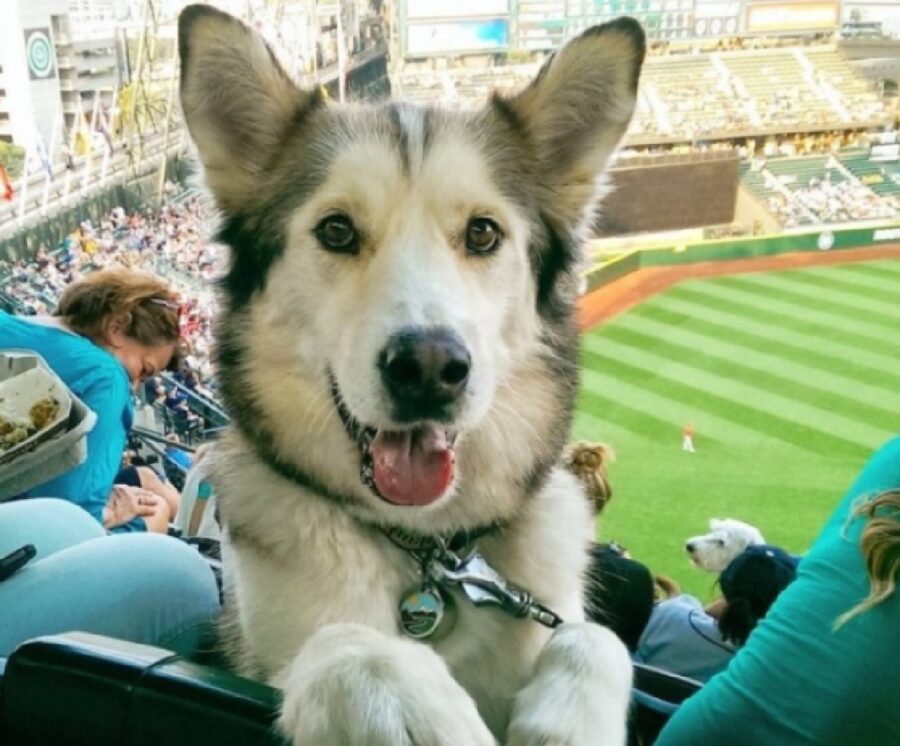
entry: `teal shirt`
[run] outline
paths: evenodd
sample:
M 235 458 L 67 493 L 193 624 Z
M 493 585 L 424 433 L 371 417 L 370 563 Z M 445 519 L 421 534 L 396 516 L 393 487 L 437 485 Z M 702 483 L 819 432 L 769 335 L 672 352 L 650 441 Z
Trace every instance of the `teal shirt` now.
M 869 582 L 859 542 L 865 519 L 848 519 L 858 500 L 900 485 L 900 438 L 895 438 L 873 457 L 841 503 L 798 568 L 797 579 L 785 590 L 726 669 L 680 707 L 661 734 L 655 746 L 893 746 L 900 743 L 900 718 L 896 717 L 900 687 L 900 590 L 880 605 L 850 620 L 838 630 L 832 628 L 836 619 L 868 596 Z
M 63 381 L 97 416 L 97 422 L 87 439 L 87 460 L 78 467 L 27 492 L 28 497 L 44 496 L 62 498 L 79 505 L 102 524 L 103 511 L 121 463 L 127 435 L 132 423 L 132 407 L 129 380 L 125 369 L 115 357 L 86 338 L 52 327 L 42 325 L 0 312 L 0 349 L 17 348 L 36 351 Z M 121 531 L 146 530 L 144 520 L 138 518 L 116 530 Z

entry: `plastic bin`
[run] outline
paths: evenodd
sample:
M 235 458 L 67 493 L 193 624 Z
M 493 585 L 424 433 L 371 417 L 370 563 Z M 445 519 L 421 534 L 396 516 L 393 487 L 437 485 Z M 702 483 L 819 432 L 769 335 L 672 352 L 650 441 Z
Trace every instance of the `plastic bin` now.
M 36 399 L 50 393 L 60 401 L 60 414 L 57 420 L 48 427 L 0 455 L 0 500 L 8 499 L 50 480 L 80 465 L 87 457 L 86 437 L 96 424 L 96 415 L 67 388 L 40 356 L 33 352 L 20 350 L 2 350 L 0 354 L 0 388 L 14 392 L 15 396 L 28 397 L 22 382 L 39 389 Z

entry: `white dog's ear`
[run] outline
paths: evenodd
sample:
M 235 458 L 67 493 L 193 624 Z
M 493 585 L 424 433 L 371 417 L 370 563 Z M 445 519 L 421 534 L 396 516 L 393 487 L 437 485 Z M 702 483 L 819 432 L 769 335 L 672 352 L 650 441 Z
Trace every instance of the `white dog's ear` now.
M 623 17 L 609 23 L 591 28 L 565 45 L 546 62 L 531 85 L 508 102 L 534 145 L 541 169 L 540 181 L 547 191 L 542 204 L 562 226 L 581 226 L 591 217 L 599 192 L 599 178 L 608 160 L 624 134 L 634 111 L 639 76 L 645 53 L 645 36 L 640 24 L 634 19 Z
M 266 168 L 293 118 L 308 104 L 319 99 L 318 94 L 303 94 L 285 71 L 261 36 L 236 19 L 207 5 L 190 5 L 179 16 L 178 39 L 181 62 L 181 102 L 188 128 L 197 147 L 208 184 L 223 211 L 232 212 L 256 189 L 259 176 Z

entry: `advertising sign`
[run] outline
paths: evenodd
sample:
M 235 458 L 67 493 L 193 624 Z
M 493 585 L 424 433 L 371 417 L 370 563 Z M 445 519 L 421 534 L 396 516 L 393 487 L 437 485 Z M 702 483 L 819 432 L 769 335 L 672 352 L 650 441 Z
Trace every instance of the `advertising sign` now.
M 30 80 L 37 80 L 54 78 L 56 73 L 54 47 L 51 41 L 49 29 L 45 27 L 24 30 L 26 59 Z
M 503 51 L 508 48 L 508 20 L 504 18 L 484 20 L 463 20 L 452 22 L 418 23 L 407 26 L 407 36 L 406 55 L 422 56 L 451 53 Z
M 830 31 L 836 29 L 839 23 L 839 2 L 798 2 L 760 3 L 748 6 L 746 29 L 749 33 L 767 33 L 809 31 Z

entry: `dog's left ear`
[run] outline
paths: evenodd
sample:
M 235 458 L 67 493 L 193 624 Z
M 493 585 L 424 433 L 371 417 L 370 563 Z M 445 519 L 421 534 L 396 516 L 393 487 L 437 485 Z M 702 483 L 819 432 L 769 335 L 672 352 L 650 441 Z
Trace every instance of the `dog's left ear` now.
M 624 134 L 634 112 L 639 76 L 645 53 L 645 36 L 640 24 L 632 18 L 623 17 L 609 23 L 591 28 L 568 43 L 550 58 L 527 88 L 508 102 L 536 150 L 541 170 L 540 182 L 546 189 L 546 198 L 541 202 L 561 227 L 582 226 L 590 217 L 599 192 L 598 180 L 609 158 Z

